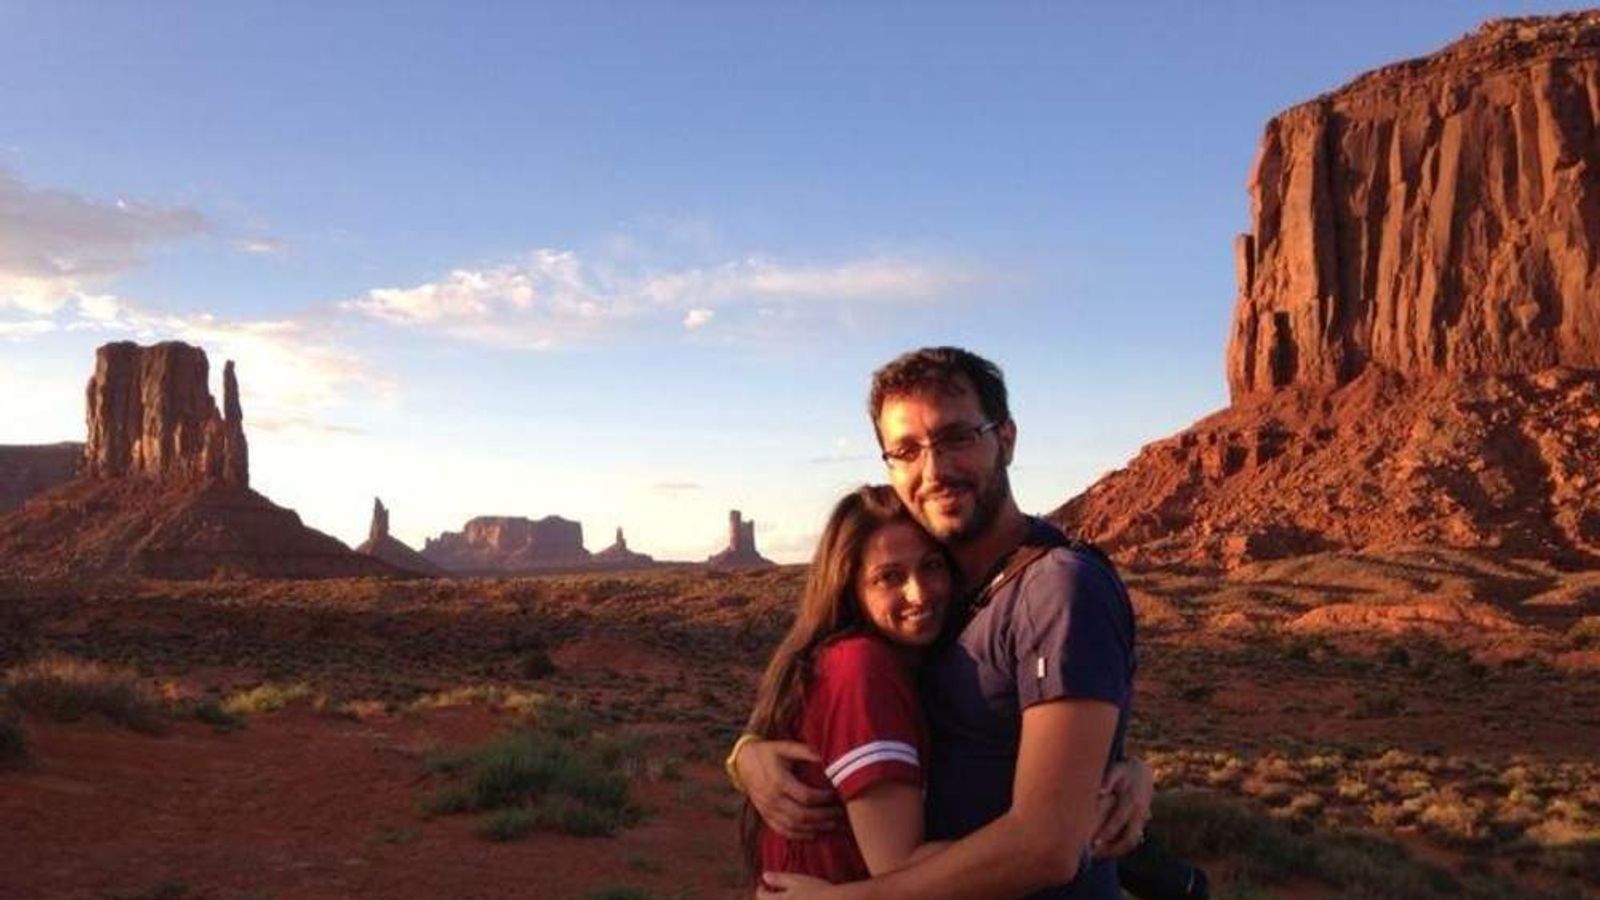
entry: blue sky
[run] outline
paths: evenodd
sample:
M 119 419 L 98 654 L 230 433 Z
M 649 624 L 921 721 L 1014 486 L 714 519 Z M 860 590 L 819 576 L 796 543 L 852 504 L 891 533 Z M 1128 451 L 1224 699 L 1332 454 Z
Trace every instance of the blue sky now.
M 342 540 L 360 541 L 374 493 L 391 505 L 396 534 L 414 545 L 479 513 L 579 518 L 594 550 L 621 524 L 634 548 L 666 558 L 701 558 L 719 548 L 729 507 L 755 519 L 761 548 L 782 561 L 804 559 L 831 499 L 854 484 L 883 478 L 862 407 L 870 370 L 901 350 L 929 343 L 960 343 L 995 359 L 1008 371 L 1022 438 L 1013 480 L 1025 508 L 1046 512 L 1154 440 L 1226 403 L 1221 357 L 1234 293 L 1230 241 L 1247 223 L 1246 174 L 1266 118 L 1374 67 L 1437 49 L 1491 17 L 1575 8 L 1549 3 L 435 3 L 0 3 L 0 444 L 82 439 L 82 388 L 99 342 L 184 338 L 239 364 L 255 487 Z

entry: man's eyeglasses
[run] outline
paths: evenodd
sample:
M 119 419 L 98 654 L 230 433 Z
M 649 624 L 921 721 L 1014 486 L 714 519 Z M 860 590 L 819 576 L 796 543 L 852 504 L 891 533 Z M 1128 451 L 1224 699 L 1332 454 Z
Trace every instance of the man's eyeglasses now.
M 944 429 L 929 440 L 921 442 L 907 441 L 880 453 L 883 459 L 889 466 L 909 467 L 917 465 L 928 451 L 959 454 L 974 448 L 985 434 L 999 427 L 1002 421 L 992 421 L 980 425 L 954 426 Z

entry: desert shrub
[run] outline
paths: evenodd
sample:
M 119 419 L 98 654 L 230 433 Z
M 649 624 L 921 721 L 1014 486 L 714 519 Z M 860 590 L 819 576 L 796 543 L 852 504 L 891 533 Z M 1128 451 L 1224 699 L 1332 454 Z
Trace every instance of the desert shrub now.
M 305 683 L 286 684 L 269 682 L 246 691 L 235 693 L 221 703 L 222 712 L 235 716 L 244 716 L 277 711 L 292 705 L 303 703 L 317 703 L 323 698 Z
M 194 703 L 186 710 L 194 719 L 210 726 L 215 732 L 226 733 L 245 728 L 245 723 L 242 716 L 227 709 L 217 699 L 207 698 Z
M 141 733 L 161 734 L 167 726 L 163 705 L 155 692 L 131 671 L 95 662 L 51 655 L 10 669 L 6 675 L 6 686 L 16 705 L 26 712 L 55 721 L 69 722 L 78 721 L 89 715 L 100 715 L 115 724 Z
M 2 694 L 0 694 L 0 768 L 12 767 L 20 764 L 28 758 L 27 738 L 21 719 L 20 711 Z
M 508 808 L 494 811 L 481 822 L 476 830 L 481 837 L 491 840 L 504 842 L 520 838 L 536 828 L 537 818 L 532 811 L 521 808 Z
M 573 719 L 553 714 L 550 721 L 511 732 L 478 747 L 428 758 L 424 768 L 452 780 L 423 801 L 424 810 L 433 814 L 492 812 L 479 829 L 481 835 L 497 840 L 510 840 L 537 828 L 577 835 L 608 835 L 636 821 L 639 813 L 630 800 L 628 779 L 617 771 L 637 767 L 637 745 L 573 732 Z
M 1377 898 L 1422 898 L 1460 895 L 1460 886 L 1447 871 L 1412 860 L 1401 846 L 1381 839 L 1360 834 L 1311 832 L 1298 835 L 1285 824 L 1245 805 L 1207 791 L 1173 791 L 1156 797 L 1155 821 L 1160 835 L 1179 856 L 1199 860 L 1226 858 L 1235 864 L 1232 877 L 1244 886 L 1279 883 L 1306 877 L 1355 895 Z

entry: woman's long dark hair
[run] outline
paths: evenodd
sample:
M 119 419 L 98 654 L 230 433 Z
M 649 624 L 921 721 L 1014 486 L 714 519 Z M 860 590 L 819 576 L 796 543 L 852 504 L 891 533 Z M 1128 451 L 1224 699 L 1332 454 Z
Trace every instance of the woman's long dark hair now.
M 871 632 L 871 627 L 861 613 L 855 587 L 866 543 L 879 528 L 896 521 L 913 521 L 892 488 L 885 486 L 864 486 L 842 497 L 830 514 L 814 554 L 792 626 L 772 656 L 758 687 L 754 708 L 745 729 L 768 739 L 798 739 L 799 714 L 818 649 L 828 642 L 848 634 Z M 759 816 L 746 798 L 741 818 L 741 844 L 745 863 L 752 879 L 759 877 Z

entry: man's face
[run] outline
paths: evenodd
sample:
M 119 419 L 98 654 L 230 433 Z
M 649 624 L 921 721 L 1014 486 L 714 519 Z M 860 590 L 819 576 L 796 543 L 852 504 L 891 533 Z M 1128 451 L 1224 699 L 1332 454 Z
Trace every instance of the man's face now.
M 994 522 L 1010 493 L 1007 471 L 1015 439 L 1015 424 L 1006 422 L 982 434 L 967 447 L 954 450 L 943 447 L 924 449 L 915 461 L 889 463 L 890 482 L 905 505 L 928 532 L 943 543 L 962 543 L 982 535 Z M 972 388 L 966 387 L 952 395 L 935 391 L 885 398 L 876 424 L 884 450 L 928 444 L 990 424 Z

